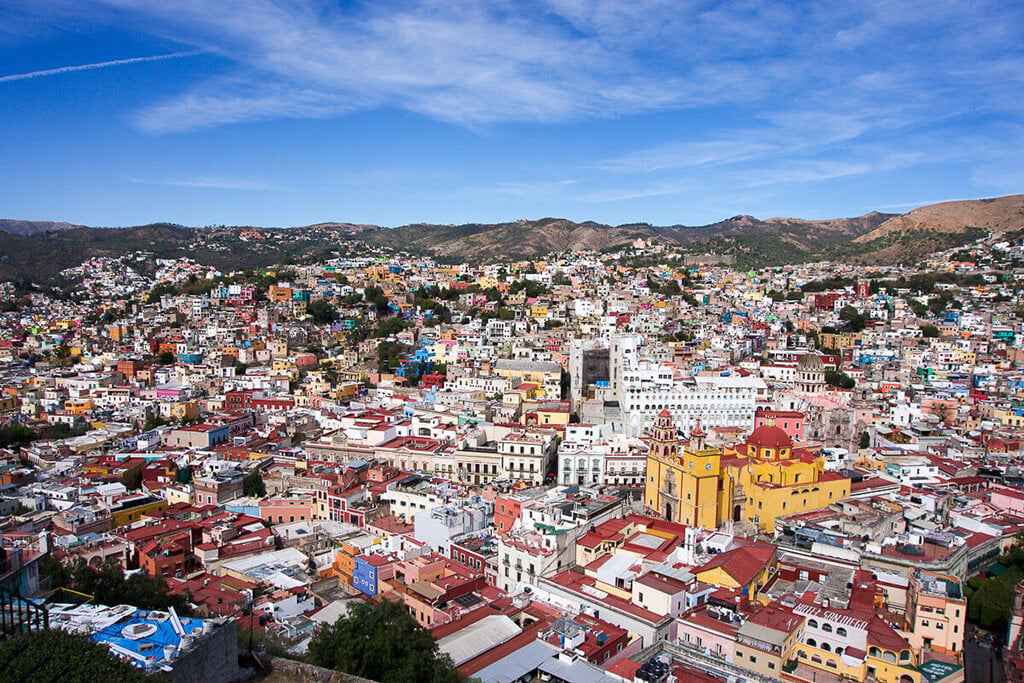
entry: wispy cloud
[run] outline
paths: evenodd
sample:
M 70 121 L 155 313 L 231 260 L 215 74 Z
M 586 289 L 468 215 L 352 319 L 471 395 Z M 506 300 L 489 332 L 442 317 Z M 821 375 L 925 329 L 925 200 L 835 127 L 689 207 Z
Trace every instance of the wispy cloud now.
M 600 170 L 621 173 L 646 173 L 742 162 L 758 159 L 778 150 L 777 145 L 740 136 L 733 136 L 729 139 L 698 141 L 677 141 L 626 154 L 619 157 L 595 162 L 592 167 Z
M 573 204 L 618 209 L 705 206 L 730 208 L 729 197 L 749 198 L 763 208 L 787 204 L 802 191 L 833 194 L 846 202 L 870 181 L 876 202 L 901 202 L 897 192 L 876 194 L 900 173 L 917 174 L 915 187 L 945 193 L 1010 189 L 1021 181 L 1015 155 L 1024 134 L 1013 128 L 1024 113 L 1024 8 L 998 0 L 900 0 L 865 0 L 855 3 L 670 0 L 406 0 L 399 3 L 309 0 L 56 0 L 14 0 L 30 15 L 34 6 L 61 7 L 60 13 L 82 10 L 94 24 L 131 25 L 135 32 L 186 46 L 207 47 L 219 57 L 212 72 L 185 71 L 165 89 L 138 93 L 136 108 L 117 112 L 143 132 L 161 134 L 279 119 L 331 119 L 376 109 L 412 112 L 410 131 L 426 117 L 477 133 L 494 168 L 480 173 L 485 163 L 446 160 L 427 170 L 373 160 L 391 173 L 369 177 L 357 162 L 340 186 L 360 188 L 423 184 L 424 173 L 451 172 L 433 185 L 451 193 L 468 192 L 513 206 Z M 199 178 L 185 181 L 135 181 L 197 188 L 270 189 L 224 178 Z M 498 158 L 515 144 L 514 162 L 535 155 L 539 179 Z M 139 58 L 5 77 L 15 79 L 152 59 Z M 930 182 L 953 166 L 966 188 Z M 523 144 L 520 133 L 535 133 L 540 145 Z M 544 129 L 506 124 L 545 124 Z
M 84 71 L 141 63 L 195 56 L 207 52 L 203 50 L 191 50 L 161 55 L 131 58 L 80 65 L 66 66 L 57 68 L 4 76 L 0 76 L 0 83 L 23 80 L 75 72 Z
M 577 198 L 584 202 L 600 204 L 679 194 L 685 191 L 693 191 L 693 185 L 689 183 L 669 182 L 665 183 L 658 183 L 648 187 L 630 189 L 626 188 L 607 188 L 587 193 Z
M 1004 55 L 1021 42 L 1017 22 L 984 20 L 1007 12 L 998 0 L 979 0 L 969 6 L 950 0 L 908 0 L 894 13 L 888 0 L 871 0 L 840 7 L 826 3 L 710 3 L 700 0 L 411 0 L 401 3 L 327 3 L 317 0 L 151 0 L 95 0 L 89 4 L 137 27 L 187 44 L 208 45 L 232 64 L 218 81 L 204 80 L 136 113 L 132 119 L 143 130 L 159 133 L 277 118 L 324 118 L 376 107 L 394 107 L 469 127 L 506 122 L 561 122 L 683 109 L 736 106 L 763 112 L 792 101 L 794 112 L 828 103 L 834 111 L 858 112 L 883 102 L 893 110 L 962 111 L 972 106 L 971 92 L 998 93 L 999 74 L 967 74 L 962 65 L 1000 60 L 1013 72 Z M 916 51 L 915 30 L 952 49 Z M 699 159 L 717 150 L 682 148 L 679 152 Z M 877 45 L 886 45 L 886 58 L 878 56 Z M 1012 96 L 995 106 L 1013 106 Z
M 728 42 L 769 33 L 758 21 L 794 22 L 795 18 L 756 11 L 750 21 L 742 14 L 705 13 L 665 0 L 626 2 L 467 0 L 453 3 L 421 0 L 400 4 L 356 4 L 329 8 L 311 0 L 221 0 L 213 11 L 205 0 L 97 0 L 182 41 L 215 45 L 219 54 L 237 64 L 232 88 L 211 88 L 207 82 L 137 114 L 138 126 L 156 133 L 237 122 L 243 115 L 250 120 L 284 117 L 315 117 L 380 106 L 396 107 L 467 126 L 500 122 L 553 122 L 754 101 L 768 95 L 777 80 L 775 73 L 748 63 L 745 49 L 716 60 L 701 58 Z M 328 102 L 327 106 L 293 106 L 292 101 L 312 99 Z
M 146 179 L 134 177 L 128 177 L 129 182 L 140 184 L 184 188 L 254 191 L 286 191 L 288 188 L 266 182 L 234 179 L 214 176 L 205 176 L 201 177 L 177 179 Z
M 967 201 L 974 198 L 945 198 L 943 199 L 935 199 L 882 205 L 875 207 L 878 210 L 900 209 L 915 208 L 935 204 L 960 201 Z
M 549 196 L 560 192 L 566 188 L 581 182 L 575 179 L 564 179 L 566 180 L 548 181 L 508 182 L 502 182 L 492 187 L 482 188 L 475 188 L 476 191 L 503 194 L 526 199 L 541 196 Z

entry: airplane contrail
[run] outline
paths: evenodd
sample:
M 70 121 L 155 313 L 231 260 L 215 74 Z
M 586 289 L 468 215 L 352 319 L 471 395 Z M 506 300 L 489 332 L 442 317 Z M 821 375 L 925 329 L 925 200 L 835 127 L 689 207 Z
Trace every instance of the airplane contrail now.
M 0 83 L 41 77 L 79 71 L 90 70 L 114 66 L 192 56 L 204 53 L 206 50 L 194 50 L 154 56 L 132 58 L 82 65 L 68 66 L 26 73 L 0 76 Z

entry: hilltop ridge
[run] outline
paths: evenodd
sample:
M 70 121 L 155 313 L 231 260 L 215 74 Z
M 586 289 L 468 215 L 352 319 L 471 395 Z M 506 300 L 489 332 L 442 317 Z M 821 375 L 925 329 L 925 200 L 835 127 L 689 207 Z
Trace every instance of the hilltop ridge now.
M 420 223 L 388 228 L 375 225 L 330 221 L 289 228 L 238 226 L 191 227 L 162 223 L 116 229 L 87 227 L 70 223 L 0 219 L 0 230 L 9 234 L 0 246 L 0 279 L 45 279 L 94 256 L 115 256 L 136 251 L 148 251 L 159 257 L 189 256 L 200 262 L 224 270 L 259 267 L 327 254 L 340 243 L 360 243 L 372 248 L 426 254 L 442 260 L 479 262 L 496 259 L 538 258 L 553 252 L 614 250 L 640 239 L 690 252 L 732 255 L 740 265 L 763 266 L 826 259 L 865 263 L 913 262 L 933 252 L 969 242 L 988 231 L 1024 229 L 1024 195 L 946 202 L 917 208 L 903 215 L 873 211 L 856 217 L 815 220 L 780 217 L 761 219 L 743 213 L 712 224 L 657 226 L 639 222 L 613 226 L 591 221 L 576 222 L 555 217 L 497 223 L 438 224 Z

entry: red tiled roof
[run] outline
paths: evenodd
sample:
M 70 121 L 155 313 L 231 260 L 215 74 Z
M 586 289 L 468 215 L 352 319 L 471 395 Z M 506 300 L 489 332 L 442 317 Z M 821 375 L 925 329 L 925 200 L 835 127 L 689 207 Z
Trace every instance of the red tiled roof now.
M 623 658 L 607 668 L 607 672 L 611 674 L 616 675 L 627 681 L 632 681 L 642 665 L 628 658 Z
M 792 446 L 792 440 L 784 430 L 774 425 L 764 425 L 754 430 L 748 438 L 746 442 L 759 448 L 787 448 Z
M 868 639 L 868 643 L 884 649 L 896 652 L 906 649 L 910 649 L 910 645 L 907 640 L 903 637 L 879 617 L 876 614 L 869 623 L 867 631 Z
M 696 569 L 697 574 L 716 568 L 720 568 L 741 585 L 745 585 L 749 583 L 761 572 L 767 567 L 776 550 L 775 546 L 767 544 L 759 544 L 754 546 L 742 547 L 720 553 L 702 566 Z

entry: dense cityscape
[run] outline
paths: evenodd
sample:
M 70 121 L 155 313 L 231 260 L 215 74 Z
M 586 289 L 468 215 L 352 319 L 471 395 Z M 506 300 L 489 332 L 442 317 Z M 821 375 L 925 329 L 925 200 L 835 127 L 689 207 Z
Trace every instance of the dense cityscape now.
M 457 0 L 0 0 L 0 683 L 1024 683 L 1024 3 L 1001 0 Z
M 1002 667 L 1016 681 L 1024 667 L 1019 638 L 1024 615 L 1024 558 L 1015 547 L 1024 525 L 1021 389 L 1021 237 L 996 232 L 908 267 L 811 263 L 742 271 L 719 255 L 685 255 L 643 239 L 606 253 L 565 252 L 534 260 L 452 264 L 348 242 L 324 262 L 224 273 L 187 259 L 154 259 L 146 252 L 89 260 L 61 276 L 76 282 L 72 297 L 31 291 L 0 317 L 3 370 L 3 575 L 5 615 L 23 629 L 37 608 L 52 626 L 87 632 L 137 667 L 179 680 L 232 680 L 242 675 L 233 658 L 254 639 L 279 662 L 310 660 L 324 629 L 362 604 L 396 603 L 415 619 L 461 676 L 483 681 L 786 680 L 868 680 L 897 683 L 965 680 L 965 666 Z M 103 571 L 154 578 L 165 609 L 92 599 Z

